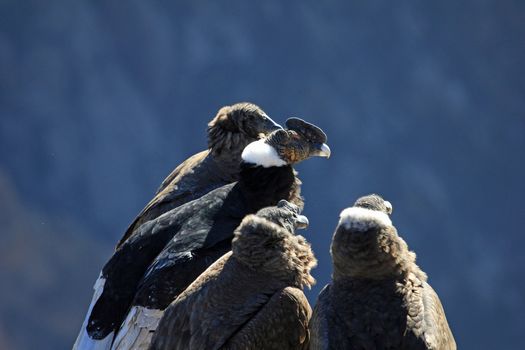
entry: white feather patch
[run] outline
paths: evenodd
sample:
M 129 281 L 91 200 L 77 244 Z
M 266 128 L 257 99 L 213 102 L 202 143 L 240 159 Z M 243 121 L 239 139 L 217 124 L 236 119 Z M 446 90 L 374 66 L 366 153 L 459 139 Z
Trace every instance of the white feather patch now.
M 391 226 L 392 222 L 387 214 L 382 212 L 359 207 L 351 207 L 345 209 L 341 212 L 340 217 L 339 225 L 343 225 L 347 229 L 351 229 L 361 231 L 365 231 L 377 227 L 384 227 Z
M 86 316 L 79 334 L 74 345 L 73 346 L 73 350 L 109 350 L 111 346 L 113 340 L 114 332 L 112 332 L 103 339 L 99 340 L 91 338 L 87 332 L 87 324 L 93 308 L 96 303 L 102 294 L 106 280 L 102 276 L 102 274 L 100 274 L 93 288 L 94 290 L 94 294 Z
M 266 143 L 264 139 L 260 139 L 262 140 L 254 141 L 244 148 L 241 158 L 246 162 L 262 166 L 266 168 L 275 166 L 277 167 L 282 166 L 288 164 L 283 160 L 281 159 L 274 148 Z
M 163 310 L 154 309 L 150 309 L 140 306 L 134 306 L 131 309 L 118 332 L 111 350 L 148 349 L 154 333 L 163 314 Z

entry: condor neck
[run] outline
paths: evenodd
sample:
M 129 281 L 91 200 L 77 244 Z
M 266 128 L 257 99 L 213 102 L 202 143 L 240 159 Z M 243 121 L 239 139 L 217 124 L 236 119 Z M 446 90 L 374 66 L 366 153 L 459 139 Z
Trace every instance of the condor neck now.
M 426 276 L 415 263 L 416 258 L 415 253 L 409 250 L 405 241 L 400 237 L 393 237 L 389 235 L 382 235 L 376 236 L 372 234 L 362 234 L 351 242 L 341 249 L 332 245 L 331 249 L 333 261 L 333 276 L 334 280 L 354 279 L 377 280 L 393 279 L 392 280 L 405 278 L 410 273 L 414 273 L 423 280 L 426 280 Z
M 264 207 L 274 205 L 281 199 L 289 199 L 293 189 L 295 178 L 293 169 L 291 165 L 286 165 L 278 167 L 265 167 L 243 162 L 241 165 L 240 179 L 238 183 L 247 201 L 247 203 L 254 211 Z

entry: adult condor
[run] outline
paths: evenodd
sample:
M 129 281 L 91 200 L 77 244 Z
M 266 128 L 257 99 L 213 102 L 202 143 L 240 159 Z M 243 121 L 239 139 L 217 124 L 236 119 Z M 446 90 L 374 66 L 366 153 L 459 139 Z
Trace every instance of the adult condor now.
M 247 215 L 235 231 L 231 251 L 225 254 L 200 275 L 165 311 L 153 339 L 151 349 L 157 350 L 253 349 L 305 349 L 309 339 L 308 324 L 311 313 L 311 308 L 302 290 L 305 286 L 310 287 L 315 281 L 310 272 L 317 262 L 309 244 L 302 236 L 294 234 L 296 228 L 308 227 L 307 217 L 298 214 L 300 208 L 282 199 L 276 207 L 263 208 L 254 215 Z
M 117 245 L 117 249 L 142 223 L 155 218 L 168 211 L 192 200 L 198 198 L 214 189 L 238 180 L 240 170 L 241 154 L 244 148 L 250 143 L 257 140 L 282 127 L 276 123 L 259 107 L 255 104 L 244 102 L 222 107 L 217 114 L 208 124 L 208 149 L 195 154 L 176 167 L 162 183 L 154 197 L 137 216 L 127 229 Z
M 389 217 L 393 206 L 378 195 L 368 195 L 358 199 L 353 207 L 343 210 L 332 240 L 331 251 L 333 262 L 333 282 L 327 285 L 320 294 L 310 323 L 311 337 L 310 349 L 387 349 L 456 350 L 456 344 L 450 329 L 441 303 L 436 293 L 428 283 L 426 274 L 417 266 L 415 253 L 409 250 L 407 244 L 398 234 Z
M 138 348 L 149 343 L 152 335 L 165 308 L 211 264 L 231 249 L 231 242 L 234 230 L 246 215 L 255 213 L 262 208 L 275 205 L 282 199 L 302 204 L 299 187 L 292 165 L 313 156 L 329 157 L 330 150 L 326 143 L 326 135 L 318 127 L 293 117 L 287 121 L 288 130 L 280 129 L 273 132 L 265 138 L 251 143 L 243 150 L 239 181 L 223 186 L 141 225 L 115 253 L 104 267 L 95 285 L 95 293 L 83 326 L 75 344 L 75 348 L 114 349 Z

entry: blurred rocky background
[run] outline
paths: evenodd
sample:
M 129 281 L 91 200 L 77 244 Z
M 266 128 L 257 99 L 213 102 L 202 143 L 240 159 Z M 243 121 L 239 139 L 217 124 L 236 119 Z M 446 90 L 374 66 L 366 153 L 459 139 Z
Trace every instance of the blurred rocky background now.
M 333 157 L 329 160 L 313 159 L 299 165 L 310 228 L 304 233 L 313 245 L 320 263 L 314 273 L 319 283 L 308 293 L 311 303 L 330 277 L 329 243 L 340 211 L 361 195 L 377 191 L 394 204 L 393 220 L 441 297 L 460 349 L 521 349 L 525 318 L 525 232 L 525 180 L 525 2 L 492 0 L 420 2 L 348 1 L 126 1 L 0 1 L 0 349 L 69 349 L 74 342 L 92 295 L 92 285 L 119 237 L 173 167 L 206 146 L 206 123 L 222 105 L 245 100 L 255 102 L 280 123 L 290 116 L 300 116 L 321 126 L 328 134 Z

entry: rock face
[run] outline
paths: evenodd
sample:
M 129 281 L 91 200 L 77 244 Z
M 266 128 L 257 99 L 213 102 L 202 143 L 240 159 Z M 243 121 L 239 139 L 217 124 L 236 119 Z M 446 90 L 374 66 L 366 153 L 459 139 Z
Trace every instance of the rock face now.
M 504 277 L 524 275 L 525 257 L 519 249 L 524 239 L 520 229 L 525 223 L 521 204 L 525 172 L 521 154 L 525 146 L 524 90 L 523 3 L 489 0 L 468 4 L 448 0 L 425 5 L 355 4 L 343 1 L 327 7 L 320 3 L 267 1 L 249 5 L 239 0 L 231 9 L 218 5 L 131 2 L 124 6 L 117 2 L 90 4 L 62 0 L 47 4 L 35 0 L 22 2 L 13 0 L 0 4 L 0 169 L 9 182 L 8 191 L 20 201 L 15 216 L 23 219 L 25 237 L 10 223 L 12 217 L 2 214 L 2 241 L 15 236 L 23 250 L 31 243 L 36 263 L 1 265 L 0 278 L 19 283 L 22 292 L 6 291 L 22 299 L 0 298 L 0 324 L 7 330 L 0 333 L 13 348 L 70 348 L 87 306 L 97 271 L 128 224 L 154 193 L 163 178 L 186 157 L 200 150 L 206 139 L 206 124 L 219 106 L 247 99 L 260 105 L 280 123 L 293 114 L 324 126 L 333 152 L 332 161 L 299 165 L 311 225 L 307 234 L 318 256 L 317 287 L 326 284 L 330 276 L 329 239 L 313 234 L 331 227 L 331 214 L 339 212 L 350 199 L 375 190 L 406 210 L 397 222 L 400 230 L 422 233 L 405 238 L 421 257 L 420 262 L 445 305 L 460 348 L 463 342 L 473 348 L 515 348 L 521 333 L 518 321 L 525 312 L 525 282 Z M 54 305 L 60 317 L 44 324 L 19 315 L 38 315 L 47 305 Z M 0 255 L 5 259 L 13 247 L 0 243 Z M 309 295 L 313 298 L 320 292 L 316 287 Z M 323 186 L 310 185 L 328 179 Z M 436 253 L 447 251 L 446 259 Z M 42 228 L 41 221 L 54 228 Z

